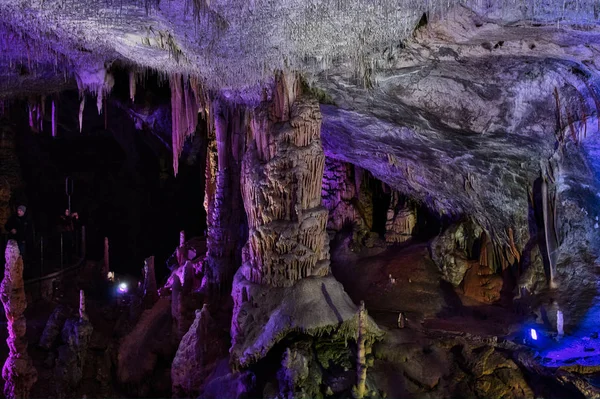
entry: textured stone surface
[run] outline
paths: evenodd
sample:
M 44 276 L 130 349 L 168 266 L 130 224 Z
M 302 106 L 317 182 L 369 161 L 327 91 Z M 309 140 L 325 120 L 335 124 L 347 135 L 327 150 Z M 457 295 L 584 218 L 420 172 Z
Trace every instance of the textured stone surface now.
M 47 321 L 43 331 L 42 336 L 39 343 L 40 347 L 46 349 L 50 349 L 55 342 L 57 337 L 59 337 L 65 322 L 71 313 L 71 309 L 63 305 L 58 305 L 54 310 Z
M 202 310 L 196 310 L 196 318 L 188 331 L 183 337 L 180 343 L 171 367 L 172 389 L 172 397 L 197 397 L 203 386 L 207 377 L 212 373 L 219 358 L 229 344 L 223 340 L 222 335 L 218 334 L 218 327 L 208 311 L 208 306 L 204 305 Z
M 8 335 L 7 341 L 9 352 L 2 370 L 2 377 L 5 381 L 4 392 L 7 398 L 28 398 L 32 387 L 37 380 L 38 373 L 34 367 L 27 351 L 28 344 L 25 336 L 26 332 L 26 321 L 24 314 L 27 305 L 23 277 L 23 261 L 19 253 L 17 242 L 13 240 L 9 240 L 6 247 L 5 256 L 4 277 L 0 286 L 0 299 L 3 305 L 7 321 Z
M 389 208 L 388 207 L 387 218 L 385 228 L 385 240 L 389 243 L 402 243 L 410 240 L 412 236 L 417 223 L 417 212 L 414 206 L 401 200 L 399 193 L 394 191 L 392 195 Z
M 321 189 L 325 158 L 320 141 L 320 114 L 317 102 L 306 98 L 299 98 L 294 101 L 292 96 L 283 102 L 290 109 L 283 113 L 267 114 L 264 110 L 257 113 L 252 123 L 253 138 L 244 157 L 242 176 L 242 192 L 250 230 L 248 242 L 244 248 L 244 254 L 242 272 L 248 281 L 275 286 L 289 286 L 300 279 L 310 276 L 324 276 L 329 274 L 329 240 L 325 229 L 327 222 L 327 210 L 321 206 Z
M 4 226 L 8 220 L 12 212 L 11 205 L 11 198 L 15 202 L 14 194 L 17 193 L 21 185 L 21 171 L 19 161 L 17 157 L 15 134 L 14 130 L 7 126 L 0 124 L 0 159 L 2 159 L 0 166 L 0 227 L 4 232 Z

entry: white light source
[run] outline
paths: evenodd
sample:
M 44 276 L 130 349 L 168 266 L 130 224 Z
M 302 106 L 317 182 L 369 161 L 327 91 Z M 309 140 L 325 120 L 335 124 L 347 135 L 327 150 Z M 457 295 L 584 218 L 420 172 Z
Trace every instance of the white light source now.
M 126 283 L 124 282 L 123 282 L 118 285 L 118 291 L 121 293 L 126 293 L 128 291 L 128 287 Z
M 533 340 L 537 340 L 538 338 L 538 337 L 537 333 L 535 329 L 531 328 L 530 331 L 530 335 Z
M 109 271 L 107 275 L 108 282 L 109 281 L 111 282 L 114 281 L 114 273 L 113 271 Z

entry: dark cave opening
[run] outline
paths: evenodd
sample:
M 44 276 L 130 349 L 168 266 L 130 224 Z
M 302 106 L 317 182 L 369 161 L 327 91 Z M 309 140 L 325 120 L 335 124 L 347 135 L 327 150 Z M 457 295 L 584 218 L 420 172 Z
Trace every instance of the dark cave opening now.
M 8 120 L 16 129 L 17 151 L 25 184 L 24 191 L 13 197 L 13 209 L 19 204 L 27 204 L 29 216 L 34 221 L 35 245 L 27 250 L 34 262 L 39 263 L 41 236 L 45 241 L 44 256 L 47 262 L 59 259 L 60 241 L 57 224 L 68 203 L 65 191 L 65 178 L 70 177 L 74 183 L 70 207 L 80 215 L 80 224 L 86 226 L 87 258 L 98 260 L 103 257 L 104 237 L 109 237 L 111 268 L 117 272 L 139 276 L 145 257 L 155 255 L 157 280 L 162 281 L 168 271 L 163 264 L 179 243 L 179 231 L 184 230 L 189 238 L 203 234 L 206 228 L 206 215 L 202 205 L 204 197 L 204 171 L 206 155 L 206 142 L 202 124 L 186 145 L 177 177 L 173 176 L 171 151 L 144 126 L 140 129 L 123 108 L 122 102 L 125 95 L 118 76 L 114 93 L 105 104 L 103 114 L 98 114 L 94 97 L 87 96 L 83 119 L 83 131 L 79 132 L 78 110 L 79 96 L 75 91 L 61 92 L 57 116 L 59 133 L 55 139 L 50 136 L 52 122 L 48 111 L 45 116 L 43 133 L 32 132 L 27 123 L 26 105 L 13 106 Z M 163 105 L 141 85 L 135 102 L 149 114 Z M 154 77 L 148 77 L 146 85 L 153 90 L 164 90 Z M 161 121 L 169 126 L 171 121 Z M 47 110 L 51 102 L 47 99 Z

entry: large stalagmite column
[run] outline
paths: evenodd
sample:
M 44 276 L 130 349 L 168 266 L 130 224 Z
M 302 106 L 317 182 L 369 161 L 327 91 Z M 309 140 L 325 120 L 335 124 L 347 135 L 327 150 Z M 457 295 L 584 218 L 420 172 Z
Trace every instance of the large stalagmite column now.
M 6 260 L 4 278 L 0 287 L 0 298 L 3 304 L 8 324 L 7 326 L 9 335 L 7 341 L 9 353 L 2 371 L 2 376 L 5 381 L 4 392 L 7 398 L 28 398 L 32 386 L 37 380 L 37 373 L 27 352 L 26 323 L 24 313 L 27 306 L 23 275 L 23 262 L 19 252 L 17 241 L 9 240 L 5 253 Z
M 243 161 L 242 192 L 249 225 L 249 238 L 244 250 L 244 277 L 251 282 L 276 286 L 291 286 L 299 279 L 310 276 L 324 276 L 329 274 L 329 244 L 326 229 L 328 212 L 321 204 L 321 190 L 325 159 L 320 139 L 321 117 L 318 103 L 310 98 L 298 96 L 297 80 L 280 76 L 271 108 L 263 108 L 256 112 L 251 124 L 253 140 L 249 146 Z
M 214 143 L 209 143 L 207 160 L 205 205 L 207 212 L 208 235 L 207 240 L 207 255 L 205 263 L 205 269 L 207 281 L 211 289 L 229 292 L 233 275 L 241 262 L 241 243 L 243 239 L 241 225 L 245 223 L 239 183 L 240 179 L 241 161 L 246 136 L 245 119 L 245 113 L 241 108 L 225 106 L 218 101 L 213 102 L 214 136 L 209 131 L 209 139 L 213 139 Z

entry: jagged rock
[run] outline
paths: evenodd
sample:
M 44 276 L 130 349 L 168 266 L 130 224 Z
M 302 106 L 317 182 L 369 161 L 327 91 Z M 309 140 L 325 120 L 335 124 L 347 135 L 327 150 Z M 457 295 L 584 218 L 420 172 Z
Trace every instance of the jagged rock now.
M 462 284 L 462 288 L 464 295 L 485 303 L 494 303 L 500 299 L 503 282 L 502 276 L 496 274 L 492 274 L 486 266 L 482 266 L 476 261 L 469 262 L 470 267 L 465 274 Z
M 451 283 L 456 287 L 460 285 L 468 269 L 472 267 L 472 263 L 468 259 L 472 259 L 479 254 L 474 248 L 482 232 L 480 228 L 466 221 L 465 223 L 453 224 L 433 240 L 430 247 L 432 259 L 443 273 L 444 279 Z
M 76 395 L 78 387 L 82 380 L 84 367 L 87 360 L 87 353 L 93 330 L 92 324 L 85 318 L 80 318 L 74 319 L 67 319 L 62 330 L 61 336 L 64 344 L 58 348 L 58 356 L 54 372 L 56 377 L 57 389 L 59 397 L 71 397 Z
M 208 306 L 204 305 L 202 310 L 196 310 L 196 317 L 188 332 L 183 336 L 171 367 L 172 393 L 174 397 L 197 397 L 206 379 L 212 372 L 218 359 L 222 354 L 227 346 L 222 337 L 218 332 L 218 327 L 208 311 Z
M 312 353 L 310 342 L 301 341 L 286 349 L 284 353 L 280 369 L 277 374 L 279 383 L 280 391 L 279 396 L 285 398 L 291 399 L 296 398 L 316 398 L 321 396 L 320 391 L 320 386 L 322 382 L 322 375 Z
M 23 261 L 18 248 L 17 242 L 9 239 L 5 251 L 5 261 L 4 278 L 0 286 L 0 299 L 3 305 L 7 321 L 8 337 L 6 341 L 8 345 L 9 353 L 2 370 L 2 377 L 5 381 L 4 392 L 7 398 L 28 398 L 32 387 L 37 380 L 38 375 L 27 352 L 26 321 L 24 314 L 27 304 L 23 278 Z
M 50 349 L 54 343 L 56 339 L 60 334 L 63 328 L 65 322 L 69 316 L 72 310 L 65 305 L 59 304 L 53 311 L 48 320 L 45 326 L 39 343 L 40 347 L 46 349 Z

